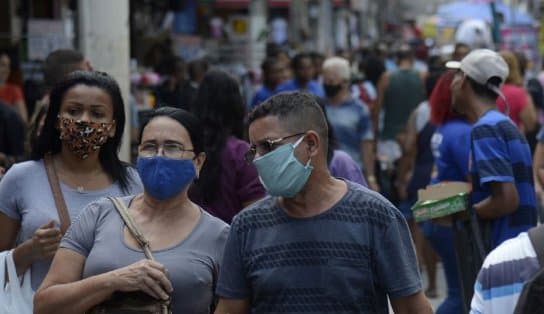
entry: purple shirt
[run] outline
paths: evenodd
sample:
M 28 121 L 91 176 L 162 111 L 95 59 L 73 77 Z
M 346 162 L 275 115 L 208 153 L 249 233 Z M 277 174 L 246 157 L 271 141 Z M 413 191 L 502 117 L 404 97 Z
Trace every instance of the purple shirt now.
M 253 164 L 248 164 L 244 158 L 244 154 L 248 151 L 249 147 L 248 143 L 235 137 L 231 136 L 227 138 L 225 146 L 222 151 L 220 157 L 221 166 L 222 170 L 218 178 L 218 185 L 217 195 L 214 201 L 210 203 L 204 203 L 202 200 L 194 198 L 193 200 L 211 214 L 219 218 L 228 223 L 230 223 L 233 216 L 243 209 L 245 203 L 257 200 L 265 196 L 265 190 L 259 181 L 257 171 Z
M 352 159 L 350 155 L 343 151 L 339 150 L 335 150 L 331 161 L 329 165 L 329 169 L 332 176 L 339 178 L 343 178 L 362 185 L 368 188 L 368 185 L 363 175 L 361 169 L 356 162 Z

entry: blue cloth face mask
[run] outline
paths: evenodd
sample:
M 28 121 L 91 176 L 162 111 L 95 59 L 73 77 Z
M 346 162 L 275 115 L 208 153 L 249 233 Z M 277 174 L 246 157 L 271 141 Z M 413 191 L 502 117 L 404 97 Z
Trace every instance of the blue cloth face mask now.
M 196 176 L 196 170 L 194 165 L 192 159 L 174 159 L 161 156 L 156 156 L 152 157 L 138 157 L 136 166 L 144 187 L 145 191 L 155 198 L 161 200 L 165 200 L 174 196 L 184 189 L 187 185 L 191 183 Z
M 295 148 L 302 142 L 304 135 L 294 144 L 288 143 L 280 146 L 274 150 L 254 160 L 253 162 L 257 169 L 261 182 L 269 194 L 273 196 L 292 197 L 296 195 L 305 185 L 310 175 L 313 168 L 310 164 L 310 160 L 304 165 L 295 157 L 294 152 Z

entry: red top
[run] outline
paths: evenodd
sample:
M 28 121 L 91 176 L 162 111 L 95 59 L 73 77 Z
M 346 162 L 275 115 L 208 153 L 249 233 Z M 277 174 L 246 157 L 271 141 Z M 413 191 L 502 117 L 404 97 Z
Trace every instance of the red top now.
M 431 106 L 431 122 L 437 125 L 441 125 L 450 120 L 461 117 L 460 115 L 455 113 L 451 110 L 452 100 L 452 96 L 450 88 L 455 72 L 453 71 L 447 71 L 440 77 L 433 90 L 429 98 L 429 102 Z
M 521 121 L 520 114 L 523 109 L 528 105 L 529 101 L 529 96 L 523 87 L 511 84 L 504 84 L 501 89 L 504 95 L 508 102 L 509 106 L 509 117 L 518 127 L 521 126 Z M 501 97 L 498 97 L 496 102 L 497 106 L 501 112 L 505 113 L 505 104 Z
M 18 101 L 24 101 L 24 99 L 22 91 L 20 87 L 12 84 L 7 83 L 0 86 L 0 100 L 8 105 L 13 105 Z

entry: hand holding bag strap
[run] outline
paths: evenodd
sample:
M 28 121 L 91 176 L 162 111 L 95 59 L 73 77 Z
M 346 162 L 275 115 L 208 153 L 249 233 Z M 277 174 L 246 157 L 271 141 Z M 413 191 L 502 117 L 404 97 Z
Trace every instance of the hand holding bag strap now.
M 52 156 L 49 154 L 44 155 L 44 163 L 48 179 L 53 195 L 60 221 L 60 226 L 61 232 L 63 236 L 70 225 L 70 219 L 65 201 L 61 190 L 57 173 L 54 167 Z
M 149 242 L 141 232 L 137 226 L 124 203 L 116 197 L 108 197 L 122 218 L 125 224 L 131 233 L 138 242 L 143 249 L 146 257 L 151 260 L 155 261 L 150 248 Z M 161 305 L 161 314 L 171 314 L 170 307 L 169 309 L 170 299 Z
M 528 232 L 529 238 L 533 247 L 535 251 L 541 268 L 543 268 L 544 266 L 544 226 L 536 226 L 528 230 Z
M 155 260 L 150 249 L 149 242 L 141 232 L 134 221 L 124 203 L 117 198 L 113 197 L 108 197 L 112 202 L 118 212 L 122 218 L 126 226 L 142 248 L 147 258 L 154 261 Z

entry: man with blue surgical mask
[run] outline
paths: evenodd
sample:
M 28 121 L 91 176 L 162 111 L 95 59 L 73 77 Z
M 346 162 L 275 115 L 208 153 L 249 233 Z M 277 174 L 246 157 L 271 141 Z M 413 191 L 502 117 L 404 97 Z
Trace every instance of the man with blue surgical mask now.
M 245 209 L 233 219 L 225 250 L 216 293 L 220 298 L 215 313 L 277 313 L 281 312 L 314 313 L 346 312 L 355 313 L 388 313 L 388 298 L 396 313 L 433 313 L 423 294 L 420 275 L 408 227 L 401 213 L 380 195 L 357 184 L 332 177 L 327 167 L 327 125 L 324 114 L 312 95 L 301 92 L 276 94 L 254 109 L 248 118 L 251 147 L 245 158 L 255 165 L 264 186 L 271 195 Z

